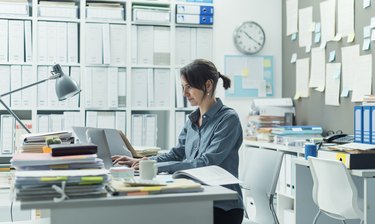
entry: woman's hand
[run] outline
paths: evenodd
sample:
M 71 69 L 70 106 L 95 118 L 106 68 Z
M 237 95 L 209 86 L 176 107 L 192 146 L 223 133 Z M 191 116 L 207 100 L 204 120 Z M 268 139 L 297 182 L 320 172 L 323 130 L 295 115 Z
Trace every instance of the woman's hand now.
M 112 164 L 115 165 L 115 164 L 124 165 L 131 167 L 134 165 L 132 164 L 138 163 L 140 159 L 136 159 L 126 156 L 114 155 L 116 156 L 112 156 Z

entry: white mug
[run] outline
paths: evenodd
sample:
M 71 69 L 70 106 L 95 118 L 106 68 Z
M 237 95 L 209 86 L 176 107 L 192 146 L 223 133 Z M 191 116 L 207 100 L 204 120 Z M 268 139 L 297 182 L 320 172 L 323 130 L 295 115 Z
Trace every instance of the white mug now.
M 151 180 L 156 177 L 157 173 L 157 165 L 155 160 L 141 160 L 139 163 L 139 169 L 140 179 L 149 180 Z

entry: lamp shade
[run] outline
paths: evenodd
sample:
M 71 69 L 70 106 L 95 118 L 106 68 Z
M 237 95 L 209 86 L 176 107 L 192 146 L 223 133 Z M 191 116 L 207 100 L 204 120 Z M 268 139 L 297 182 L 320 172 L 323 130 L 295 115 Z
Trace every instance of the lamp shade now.
M 53 69 L 52 74 L 54 74 L 55 75 L 51 76 L 52 79 L 56 79 L 55 89 L 56 93 L 56 95 L 59 101 L 62 101 L 72 97 L 77 94 L 81 91 L 77 83 L 68 76 L 64 74 L 60 65 L 59 64 L 55 64 L 52 69 Z
M 56 82 L 55 89 L 58 100 L 61 101 L 68 99 L 79 93 L 81 90 L 76 82 L 68 76 L 61 72 L 60 75 L 60 77 L 56 79 Z

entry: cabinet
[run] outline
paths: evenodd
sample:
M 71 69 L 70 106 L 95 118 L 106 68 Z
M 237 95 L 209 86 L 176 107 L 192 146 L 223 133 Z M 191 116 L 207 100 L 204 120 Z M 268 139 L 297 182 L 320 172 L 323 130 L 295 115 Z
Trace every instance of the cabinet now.
M 281 224 L 289 224 L 296 223 L 295 212 L 296 207 L 297 209 L 295 198 L 296 189 L 295 182 L 296 171 L 295 168 L 294 159 L 300 157 L 304 158 L 304 149 L 301 147 L 294 147 L 276 144 L 272 143 L 252 141 L 245 141 L 244 144 L 245 146 L 241 149 L 240 154 L 240 169 L 239 167 L 240 178 L 241 180 L 241 167 L 246 166 L 246 161 L 247 149 L 252 148 L 260 148 L 266 150 L 272 150 L 281 151 L 284 153 L 284 157 L 280 173 L 279 178 L 276 194 L 275 206 L 278 218 Z M 245 204 L 249 212 L 250 219 L 252 215 L 256 210 L 252 205 L 252 198 L 244 198 Z
M 4 44 L 6 38 L 8 52 L 4 52 L 0 45 L 0 72 L 7 77 L 0 83 L 0 94 L 49 76 L 49 72 L 54 63 L 60 63 L 64 72 L 68 74 L 80 84 L 83 92 L 67 101 L 59 102 L 54 94 L 54 85 L 52 81 L 13 94 L 5 101 L 30 128 L 32 132 L 58 131 L 63 129 L 70 130 L 72 126 L 86 126 L 106 128 L 116 128 L 125 132 L 134 145 L 152 145 L 167 149 L 176 144 L 176 133 L 192 108 L 187 107 L 182 96 L 179 81 L 179 68 L 196 58 L 205 58 L 212 61 L 213 25 L 181 24 L 175 22 L 177 4 L 196 5 L 214 5 L 210 3 L 195 3 L 173 0 L 169 1 L 107 0 L 103 1 L 73 0 L 65 3 L 39 0 L 26 0 L 25 3 L 7 3 L 16 8 L 11 14 L 0 10 L 0 31 L 9 29 L 8 36 L 0 32 L 0 43 Z M 10 123 L 14 143 L 23 130 L 17 126 L 5 109 L 0 109 L 1 125 Z M 10 157 L 14 146 L 9 144 L 7 130 L 2 130 L 0 157 Z

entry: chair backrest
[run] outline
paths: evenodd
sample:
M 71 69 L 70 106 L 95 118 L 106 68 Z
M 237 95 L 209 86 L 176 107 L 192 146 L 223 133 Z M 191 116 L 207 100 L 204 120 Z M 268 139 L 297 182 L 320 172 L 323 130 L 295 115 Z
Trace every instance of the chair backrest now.
M 242 180 L 243 184 L 242 185 L 244 189 L 248 189 L 249 196 L 253 198 L 255 206 L 256 213 L 255 217 L 250 217 L 252 221 L 259 223 L 266 224 L 275 222 L 269 203 L 275 192 L 283 157 L 283 153 L 277 151 L 264 149 L 252 148 L 248 148 L 246 154 L 246 164 L 242 164 L 243 174 Z
M 357 189 L 348 170 L 342 162 L 333 160 L 309 157 L 310 168 L 314 183 L 313 190 L 313 197 L 314 201 L 320 209 L 335 218 L 344 219 L 363 219 L 363 213 L 358 205 L 358 194 Z

